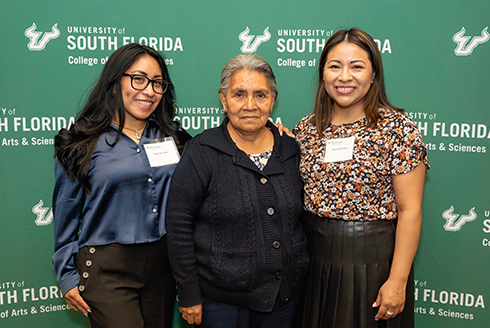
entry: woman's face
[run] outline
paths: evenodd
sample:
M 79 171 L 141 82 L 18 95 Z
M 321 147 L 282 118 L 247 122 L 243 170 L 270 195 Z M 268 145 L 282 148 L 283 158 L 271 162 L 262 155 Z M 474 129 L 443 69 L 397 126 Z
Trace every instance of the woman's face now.
M 323 74 L 323 78 L 325 82 L 325 90 L 334 101 L 334 110 L 360 110 L 364 111 L 364 99 L 370 88 L 373 81 L 374 76 L 371 63 L 365 50 L 355 44 L 344 41 L 331 49 L 327 56 Z
M 246 69 L 241 69 L 233 74 L 226 92 L 226 96 L 220 93 L 220 97 L 225 110 L 229 118 L 229 127 L 241 133 L 253 133 L 258 131 L 265 126 L 274 103 L 274 99 L 267 78 L 263 73 Z
M 131 82 L 131 77 L 127 76 L 123 76 L 121 82 L 121 89 L 125 112 L 125 125 L 131 128 L 136 129 L 141 127 L 149 116 L 154 112 L 162 98 L 163 94 L 158 94 L 153 91 L 152 83 L 149 83 L 147 87 L 143 90 L 137 90 L 132 87 Z M 162 73 L 159 65 L 155 58 L 145 55 L 135 62 L 125 73 L 145 76 L 151 79 L 162 79 Z

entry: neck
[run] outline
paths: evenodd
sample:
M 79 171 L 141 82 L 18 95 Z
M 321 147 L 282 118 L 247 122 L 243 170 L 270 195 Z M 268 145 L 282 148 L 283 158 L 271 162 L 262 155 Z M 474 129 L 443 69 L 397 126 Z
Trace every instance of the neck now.
M 334 106 L 332 113 L 331 124 L 343 124 L 352 123 L 357 121 L 365 117 L 366 115 L 364 110 L 364 106 L 357 106 L 349 108 L 341 108 Z
M 146 125 L 147 122 L 145 121 L 141 121 L 131 122 L 125 121 L 124 126 L 121 128 L 126 129 L 133 131 L 137 130 L 138 131 L 142 130 Z M 120 127 L 122 127 L 121 126 L 118 120 L 113 120 L 112 123 L 117 126 Z
M 230 122 L 227 123 L 227 129 L 229 133 L 231 138 L 238 148 L 243 151 L 247 154 L 257 154 L 262 153 L 268 151 L 272 149 L 274 144 L 274 138 L 272 132 L 265 126 L 257 131 L 251 132 L 237 131 L 239 130 L 234 129 Z

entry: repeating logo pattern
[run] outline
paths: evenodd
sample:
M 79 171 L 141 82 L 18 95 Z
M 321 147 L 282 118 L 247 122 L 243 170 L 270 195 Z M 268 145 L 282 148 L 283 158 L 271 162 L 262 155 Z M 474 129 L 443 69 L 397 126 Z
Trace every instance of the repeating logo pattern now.
M 475 207 L 471 208 L 468 215 L 453 214 L 454 208 L 452 205 L 451 207 L 442 213 L 442 217 L 447 221 L 444 225 L 444 229 L 447 231 L 455 232 L 460 230 L 465 223 L 473 221 L 478 217 L 475 211 L 474 212 Z
M 244 31 L 239 34 L 239 40 L 243 42 L 243 44 L 241 48 L 240 49 L 242 53 L 254 53 L 257 49 L 261 43 L 268 41 L 271 37 L 271 35 L 269 31 L 269 27 L 268 27 L 263 31 L 263 35 L 257 36 L 253 35 L 249 35 L 250 30 L 247 26 Z M 252 44 L 252 40 L 254 40 L 253 42 Z
M 57 27 L 57 23 L 52 26 L 52 31 L 43 33 L 35 31 L 38 26 L 34 23 L 30 27 L 26 29 L 24 33 L 26 37 L 30 39 L 30 40 L 27 46 L 29 50 L 34 51 L 40 51 L 44 49 L 50 40 L 58 38 L 61 34 L 59 29 Z M 39 41 L 39 37 L 43 34 L 42 38 Z
M 488 27 L 485 27 L 482 31 L 481 36 L 476 36 L 472 38 L 464 35 L 466 31 L 463 26 L 462 29 L 453 36 L 453 40 L 457 45 L 454 51 L 457 56 L 467 56 L 471 54 L 478 45 L 486 42 L 490 39 L 490 35 L 488 32 Z M 471 38 L 471 40 L 468 44 L 468 42 Z
M 37 217 L 35 221 L 35 224 L 39 226 L 49 225 L 53 220 L 53 214 L 49 207 L 43 207 L 44 203 L 41 199 L 38 204 L 34 205 L 32 209 L 32 213 L 36 215 Z

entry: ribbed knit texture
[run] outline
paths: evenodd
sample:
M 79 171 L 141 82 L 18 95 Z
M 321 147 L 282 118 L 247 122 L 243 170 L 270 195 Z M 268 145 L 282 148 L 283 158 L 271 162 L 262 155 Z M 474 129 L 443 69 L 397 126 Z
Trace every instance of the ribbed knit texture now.
M 275 127 L 268 122 L 268 126 L 274 134 L 274 146 L 272 155 L 262 172 L 246 154 L 237 148 L 229 136 L 226 126 L 226 118 L 221 127 L 205 131 L 189 143 L 173 176 L 166 217 L 168 231 L 169 255 L 179 291 L 179 306 L 187 307 L 201 303 L 204 297 L 217 302 L 232 304 L 258 311 L 271 311 L 278 295 L 283 299 L 294 297 L 302 289 L 304 277 L 309 267 L 309 259 L 306 252 L 305 237 L 300 220 L 303 210 L 303 186 L 299 173 L 299 149 L 294 139 L 285 136 L 280 137 Z

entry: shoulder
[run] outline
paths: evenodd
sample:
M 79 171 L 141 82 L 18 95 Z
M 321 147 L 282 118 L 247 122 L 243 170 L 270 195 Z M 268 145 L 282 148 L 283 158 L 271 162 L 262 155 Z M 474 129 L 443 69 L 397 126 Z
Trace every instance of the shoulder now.
M 296 140 L 301 143 L 305 140 L 309 140 L 311 136 L 317 136 L 318 134 L 316 127 L 312 122 L 311 124 L 311 120 L 314 119 L 314 113 L 307 115 L 301 119 L 299 123 L 294 127 L 292 131 L 295 136 L 296 136 Z
M 416 125 L 405 113 L 396 111 L 391 109 L 380 109 L 381 118 L 379 124 L 381 129 L 388 129 L 392 132 L 396 134 L 400 134 L 401 135 L 413 132 L 418 133 L 418 129 Z
M 193 139 L 189 141 L 184 151 L 192 150 L 190 151 L 201 151 L 203 147 L 210 148 L 224 149 L 225 150 L 230 147 L 225 135 L 223 131 L 223 127 L 219 126 L 214 128 L 208 129 L 196 135 Z
M 221 142 L 224 138 L 223 132 L 221 126 L 213 128 L 209 129 L 208 129 L 199 134 L 194 137 L 198 143 L 212 145 Z
M 380 108 L 379 111 L 381 117 L 380 121 L 391 124 L 391 123 L 395 124 L 410 125 L 415 125 L 413 121 L 403 112 L 396 111 L 392 109 L 388 109 Z
M 299 153 L 299 146 L 296 141 L 296 139 L 289 136 L 285 133 L 281 136 L 277 127 L 272 123 L 268 122 L 266 126 L 268 127 L 274 136 L 274 147 L 281 155 L 284 159 L 288 158 L 297 153 Z
M 296 131 L 298 132 L 303 130 L 312 124 L 310 122 L 314 115 L 313 113 L 312 113 L 303 117 L 293 129 L 293 133 L 297 134 L 294 132 Z

